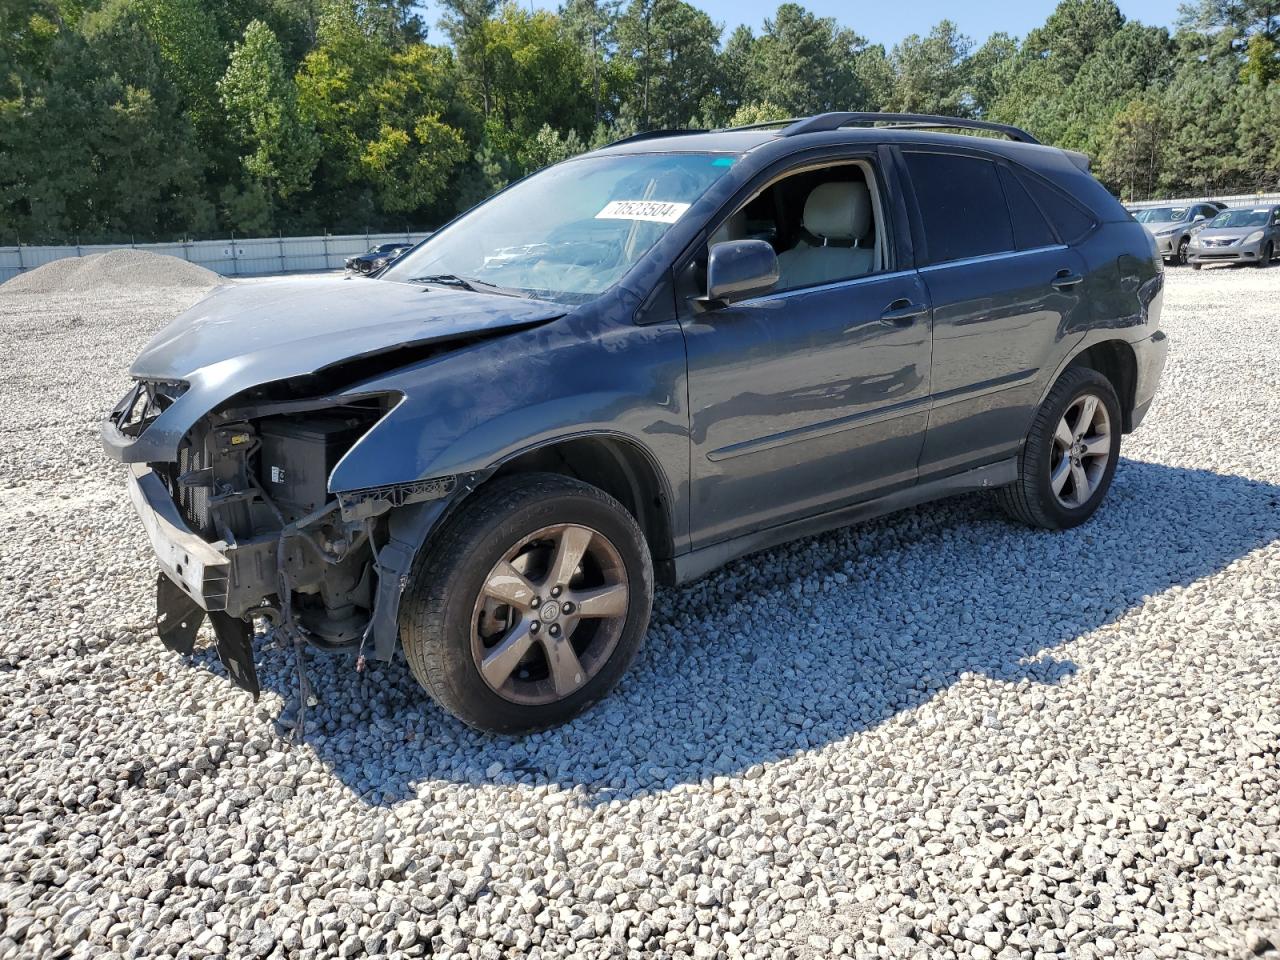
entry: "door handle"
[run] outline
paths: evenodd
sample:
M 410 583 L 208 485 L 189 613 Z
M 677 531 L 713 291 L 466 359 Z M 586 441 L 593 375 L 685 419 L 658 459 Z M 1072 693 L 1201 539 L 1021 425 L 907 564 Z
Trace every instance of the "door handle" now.
M 1052 288 L 1059 290 L 1067 290 L 1083 282 L 1083 276 L 1064 268 L 1058 271 L 1051 283 Z
M 900 326 L 907 326 L 928 313 L 928 306 L 916 304 L 904 298 L 892 302 L 880 316 L 880 322 L 887 325 Z

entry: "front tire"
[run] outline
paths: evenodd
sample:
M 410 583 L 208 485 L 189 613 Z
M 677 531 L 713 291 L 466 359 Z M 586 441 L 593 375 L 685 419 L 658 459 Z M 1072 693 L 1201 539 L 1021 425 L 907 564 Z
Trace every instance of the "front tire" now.
M 1019 459 L 1019 480 L 998 492 L 998 501 L 1010 516 L 1032 526 L 1054 530 L 1069 529 L 1087 521 L 1097 510 L 1108 490 L 1118 462 L 1122 422 L 1119 402 L 1111 382 L 1092 368 L 1071 367 L 1062 375 L 1038 410 Z
M 1262 269 L 1269 267 L 1274 254 L 1272 244 L 1269 242 L 1262 247 L 1260 252 L 1260 256 L 1257 262 L 1257 266 Z
M 1175 261 L 1179 266 L 1183 266 L 1187 265 L 1189 257 L 1189 238 L 1183 237 L 1178 244 Z
M 648 624 L 653 594 L 653 572 L 647 543 L 635 520 L 616 500 L 589 484 L 554 474 L 522 474 L 496 480 L 473 495 L 429 542 L 416 563 L 400 609 L 402 645 L 413 676 L 441 706 L 471 726 L 495 733 L 529 732 L 564 722 L 588 708 L 612 689 L 638 653 Z

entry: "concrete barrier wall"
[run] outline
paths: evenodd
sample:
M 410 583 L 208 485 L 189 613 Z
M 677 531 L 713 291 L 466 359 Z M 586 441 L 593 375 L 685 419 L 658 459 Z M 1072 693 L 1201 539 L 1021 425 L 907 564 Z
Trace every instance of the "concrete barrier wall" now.
M 371 246 L 407 240 L 416 244 L 430 233 L 373 233 L 367 234 L 277 238 L 240 238 L 168 243 L 0 247 L 0 282 L 51 261 L 67 257 L 83 256 L 120 249 L 140 249 L 174 256 L 205 267 L 224 276 L 257 276 L 295 272 L 342 269 L 345 258 L 366 252 Z
M 1280 193 L 1266 193 L 1264 194 L 1246 194 L 1190 197 L 1127 202 L 1125 206 L 1132 209 L 1136 209 L 1160 206 L 1183 206 L 1193 203 L 1209 201 L 1216 201 L 1224 203 L 1229 207 L 1244 207 L 1280 203 Z

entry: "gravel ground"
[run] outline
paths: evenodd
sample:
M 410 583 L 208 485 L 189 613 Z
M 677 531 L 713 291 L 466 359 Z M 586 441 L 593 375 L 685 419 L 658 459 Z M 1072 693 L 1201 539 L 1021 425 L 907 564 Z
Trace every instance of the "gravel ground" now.
M 660 591 L 645 652 L 612 698 L 571 725 L 517 741 L 472 733 L 425 700 L 400 661 L 357 674 L 350 658 L 308 656 L 317 696 L 305 744 L 288 742 L 294 669 L 290 650 L 261 649 L 262 701 L 232 689 L 208 645 L 190 663 L 165 651 L 150 629 L 154 569 L 143 534 L 98 446 L 95 423 L 123 390 L 126 365 L 149 334 L 199 294 L 191 291 L 0 297 L 4 360 L 0 497 L 0 956 L 815 957 L 1241 957 L 1280 948 L 1280 463 L 1277 459 L 1280 271 L 1173 271 L 1164 320 L 1174 345 L 1159 402 L 1126 451 L 1108 501 L 1094 522 L 1066 534 L 1034 532 L 1004 522 L 984 497 L 954 500 L 754 556 L 685 589 Z

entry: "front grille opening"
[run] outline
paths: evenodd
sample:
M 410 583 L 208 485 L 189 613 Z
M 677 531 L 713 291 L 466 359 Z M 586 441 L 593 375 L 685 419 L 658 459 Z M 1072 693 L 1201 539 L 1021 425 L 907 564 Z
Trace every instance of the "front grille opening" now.
M 207 537 L 213 533 L 209 507 L 209 489 L 204 486 L 180 486 L 177 482 L 178 477 L 210 466 L 210 459 L 203 437 L 198 443 L 189 438 L 180 446 L 176 472 L 170 490 L 184 519 L 193 531 Z

